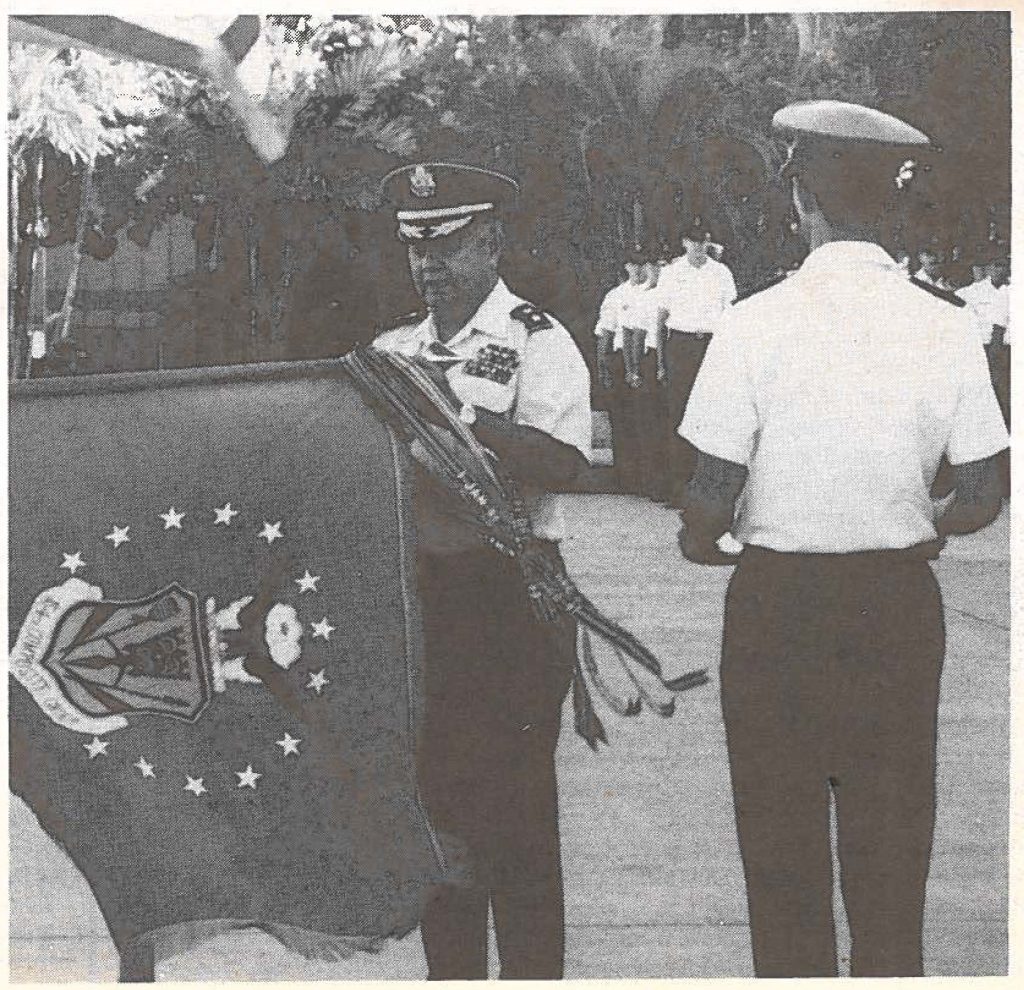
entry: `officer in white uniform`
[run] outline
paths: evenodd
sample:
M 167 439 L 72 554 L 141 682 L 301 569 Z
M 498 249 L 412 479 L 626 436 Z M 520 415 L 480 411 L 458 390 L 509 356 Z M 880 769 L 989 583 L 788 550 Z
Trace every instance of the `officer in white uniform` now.
M 677 435 L 676 428 L 683 413 L 714 328 L 724 310 L 736 297 L 735 283 L 729 267 L 709 255 L 710 233 L 701 216 L 695 216 L 684 229 L 682 236 L 684 254 L 663 268 L 658 289 L 662 302 L 659 338 L 660 376 L 666 383 L 661 429 L 667 456 L 660 460 L 665 477 L 663 484 L 672 505 L 680 506 L 683 489 L 695 466 L 695 453 L 691 444 Z
M 1009 441 L 991 385 L 982 346 L 964 310 L 911 283 L 877 241 L 900 163 L 927 136 L 904 122 L 864 106 L 815 100 L 782 108 L 773 123 L 793 141 L 785 173 L 810 253 L 796 275 L 730 308 L 707 352 L 679 432 L 700 451 L 697 472 L 688 489 L 680 546 L 691 561 L 724 562 L 714 542 L 729 527 L 744 547 L 726 597 L 721 686 L 739 840 L 744 865 L 756 973 L 766 977 L 835 976 L 836 970 L 828 800 L 835 796 L 843 893 L 852 934 L 851 971 L 854 976 L 909 976 L 922 974 L 922 920 L 933 830 L 937 709 L 945 645 L 941 597 L 929 564 L 948 534 L 971 532 L 991 522 L 1001 507 L 994 458 Z M 955 466 L 956 496 L 938 517 L 928 492 L 943 454 Z
M 456 499 L 422 472 L 419 481 L 419 582 L 425 633 L 425 711 L 417 762 L 426 809 L 438 831 L 453 838 L 468 856 L 472 883 L 440 887 L 426 908 L 421 927 L 431 979 L 486 979 L 488 911 L 493 910 L 503 978 L 552 979 L 563 975 L 564 921 L 554 762 L 563 702 L 576 660 L 574 623 L 542 623 L 534 617 L 519 567 L 466 529 Z M 494 451 L 521 487 L 532 509 L 534 527 L 554 557 L 565 527 L 557 495 L 588 465 L 591 440 L 590 380 L 586 364 L 568 331 L 554 318 L 512 292 L 499 275 L 506 217 L 519 189 L 512 179 L 490 170 L 452 163 L 424 163 L 400 168 L 383 179 L 384 192 L 395 205 L 400 239 L 407 244 L 412 280 L 428 311 L 377 338 L 374 346 L 420 359 L 452 394 L 483 445 Z
M 978 245 L 972 265 L 973 283 L 957 291 L 957 295 L 967 303 L 973 317 L 976 331 L 985 346 L 993 342 L 994 333 L 998 333 L 997 343 L 1001 341 L 1008 325 L 1009 307 L 1009 286 L 996 286 L 997 266 L 989 256 L 992 250 L 988 245 Z
M 952 291 L 952 286 L 941 270 L 944 262 L 944 253 L 938 245 L 938 238 L 933 235 L 918 253 L 918 270 L 911 278 L 924 285 L 948 292 Z
M 1009 286 L 1001 280 L 1001 267 L 997 244 L 988 243 L 977 246 L 972 266 L 973 282 L 956 293 L 968 306 L 974 328 L 985 347 L 994 388 L 1006 425 L 1010 427 L 1010 379 L 1011 375 L 1009 321 Z M 1010 488 L 1008 451 L 1001 459 L 1000 469 L 1003 477 L 1003 491 L 1008 497 Z
M 656 498 L 661 494 L 657 487 L 661 476 L 660 396 L 656 379 L 656 351 L 660 301 L 657 266 L 645 263 L 641 251 L 630 252 L 624 264 L 626 279 L 607 293 L 603 299 L 594 332 L 597 339 L 598 372 L 601 385 L 609 391 L 614 464 L 620 490 Z

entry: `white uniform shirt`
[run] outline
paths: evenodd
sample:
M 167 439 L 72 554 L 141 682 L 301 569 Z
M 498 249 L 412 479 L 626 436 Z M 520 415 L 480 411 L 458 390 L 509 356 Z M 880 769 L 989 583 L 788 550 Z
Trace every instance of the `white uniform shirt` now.
M 662 306 L 666 313 L 666 326 L 672 332 L 712 334 L 721 315 L 736 297 L 736 288 L 732 273 L 726 265 L 709 257 L 700 268 L 692 266 L 684 256 L 674 260 L 662 269 L 657 292 L 661 295 Z
M 733 533 L 742 542 L 785 552 L 847 552 L 908 547 L 936 538 L 930 488 L 943 453 L 954 465 L 987 458 L 1007 447 L 1008 437 L 990 380 L 986 356 L 965 312 L 913 285 L 880 246 L 864 242 L 830 242 L 811 253 L 795 276 L 730 308 L 710 344 L 678 432 L 705 453 L 749 467 Z
M 623 328 L 645 330 L 645 350 L 656 349 L 659 310 L 662 306 L 659 286 L 652 288 L 646 283 L 635 284 L 626 281 L 608 291 L 602 302 L 595 330 L 596 337 L 608 331 L 613 335 L 613 351 L 622 350 Z
M 990 344 L 993 334 L 993 324 L 1007 327 L 1009 314 L 1009 295 L 1007 286 L 996 288 L 989 279 L 985 278 L 961 289 L 956 294 L 967 303 L 973 317 L 973 325 L 983 344 Z
M 517 424 L 534 427 L 579 450 L 589 461 L 591 457 L 592 426 L 589 370 L 571 334 L 550 315 L 544 314 L 550 326 L 530 331 L 526 323 L 512 314 L 526 302 L 512 293 L 501 279 L 468 322 L 445 346 L 458 356 L 471 359 L 470 364 L 454 366 L 446 373 L 454 394 L 463 402 L 509 416 Z M 438 339 L 430 315 L 425 320 L 386 332 L 375 340 L 374 347 L 415 358 Z M 564 534 L 564 520 L 561 503 L 557 495 L 542 495 L 530 505 L 536 534 L 547 539 L 561 539 Z

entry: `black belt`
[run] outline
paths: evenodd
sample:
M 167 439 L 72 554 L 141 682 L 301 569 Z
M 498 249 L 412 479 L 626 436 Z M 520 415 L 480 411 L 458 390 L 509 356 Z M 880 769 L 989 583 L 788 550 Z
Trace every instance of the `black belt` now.
M 749 558 L 753 561 L 798 562 L 842 563 L 891 564 L 917 562 L 937 559 L 945 541 L 937 539 L 904 548 L 883 548 L 874 550 L 833 553 L 778 551 L 752 544 L 746 545 L 741 555 L 745 559 Z

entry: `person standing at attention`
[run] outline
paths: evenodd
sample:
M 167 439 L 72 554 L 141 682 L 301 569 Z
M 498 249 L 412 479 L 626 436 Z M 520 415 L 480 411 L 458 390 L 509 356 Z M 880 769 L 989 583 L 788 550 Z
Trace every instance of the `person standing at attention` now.
M 710 346 L 679 430 L 699 450 L 697 472 L 688 488 L 679 545 L 689 561 L 723 562 L 714 541 L 730 528 L 744 547 L 727 591 L 722 651 L 721 688 L 738 836 L 745 874 L 755 970 L 762 977 L 837 976 L 829 822 L 830 797 L 835 801 L 842 889 L 852 936 L 850 967 L 853 976 L 911 976 L 923 974 L 922 923 L 934 825 L 937 712 L 945 647 L 942 599 L 929 563 L 950 535 L 970 533 L 994 521 L 1001 504 L 995 458 L 1009 441 L 988 374 L 984 351 L 965 311 L 911 283 L 878 242 L 900 162 L 929 138 L 901 120 L 867 107 L 830 100 L 785 106 L 772 122 L 791 142 L 784 173 L 810 254 L 794 276 L 729 308 Z M 955 468 L 956 496 L 938 513 L 928 491 L 944 454 Z
M 560 731 L 562 703 L 570 685 L 575 662 L 575 623 L 545 623 L 536 617 L 518 563 L 485 544 L 466 522 L 457 496 L 421 471 L 417 478 L 418 578 L 424 629 L 424 715 L 416 766 L 428 815 L 440 834 L 453 837 L 469 863 L 469 881 L 440 885 L 427 905 L 420 927 L 431 980 L 484 979 L 488 976 L 488 916 L 492 910 L 503 979 L 559 979 L 564 971 L 564 912 L 554 755 Z M 418 360 L 459 408 L 481 443 L 496 454 L 520 487 L 545 552 L 557 560 L 565 525 L 558 494 L 588 468 L 591 443 L 590 379 L 587 366 L 571 335 L 555 318 L 512 292 L 500 276 L 507 217 L 515 208 L 519 184 L 501 173 L 467 164 L 430 162 L 400 167 L 382 179 L 383 190 L 394 206 L 400 240 L 407 245 L 410 274 L 427 312 L 377 337 L 374 347 Z
M 681 238 L 684 254 L 662 269 L 659 291 L 661 302 L 658 337 L 659 377 L 665 384 L 661 432 L 665 439 L 667 457 L 663 458 L 664 487 L 671 506 L 680 507 L 684 487 L 694 469 L 696 458 L 692 445 L 676 433 L 676 428 L 683 413 L 714 328 L 725 309 L 736 298 L 736 286 L 729 268 L 709 255 L 710 233 L 701 217 L 695 216 L 685 228 Z

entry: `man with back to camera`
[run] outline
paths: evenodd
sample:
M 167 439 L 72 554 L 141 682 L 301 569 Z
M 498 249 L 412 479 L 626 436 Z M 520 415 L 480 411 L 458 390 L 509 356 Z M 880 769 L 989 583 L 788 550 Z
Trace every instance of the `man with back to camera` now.
M 994 458 L 1009 442 L 979 339 L 965 310 L 908 281 L 877 240 L 902 155 L 929 138 L 903 121 L 866 107 L 828 100 L 785 106 L 772 123 L 793 142 L 784 172 L 810 253 L 796 275 L 731 307 L 710 345 L 679 431 L 699 450 L 697 473 L 689 486 L 679 542 L 686 558 L 701 563 L 727 562 L 714 543 L 730 527 L 744 547 L 727 593 L 722 652 L 721 687 L 740 848 L 744 865 L 756 974 L 767 977 L 837 975 L 829 830 L 829 795 L 835 799 L 843 893 L 852 936 L 851 973 L 855 976 L 921 976 L 923 910 L 934 824 L 937 707 L 945 646 L 942 601 L 930 565 L 948 535 L 971 533 L 994 521 L 1001 504 Z M 944 453 L 956 472 L 956 496 L 937 517 L 928 489 Z
M 573 622 L 541 623 L 534 615 L 518 564 L 487 546 L 461 521 L 456 497 L 420 471 L 417 503 L 419 588 L 424 622 L 424 721 L 416 760 L 427 812 L 436 828 L 458 840 L 468 854 L 472 882 L 439 886 L 427 906 L 420 926 L 431 979 L 486 979 L 489 911 L 493 911 L 502 978 L 558 979 L 563 972 L 564 918 L 554 754 L 575 659 L 575 626 Z M 557 556 L 565 524 L 557 495 L 588 465 L 591 441 L 590 379 L 586 364 L 570 334 L 554 318 L 512 293 L 498 273 L 504 244 L 504 217 L 513 209 L 519 185 L 493 170 L 455 163 L 424 163 L 400 168 L 384 177 L 383 189 L 396 208 L 399 238 L 407 245 L 411 278 L 428 312 L 376 338 L 375 347 L 419 359 L 457 403 L 482 444 L 497 454 L 524 492 L 536 534 L 547 542 L 547 552 Z

